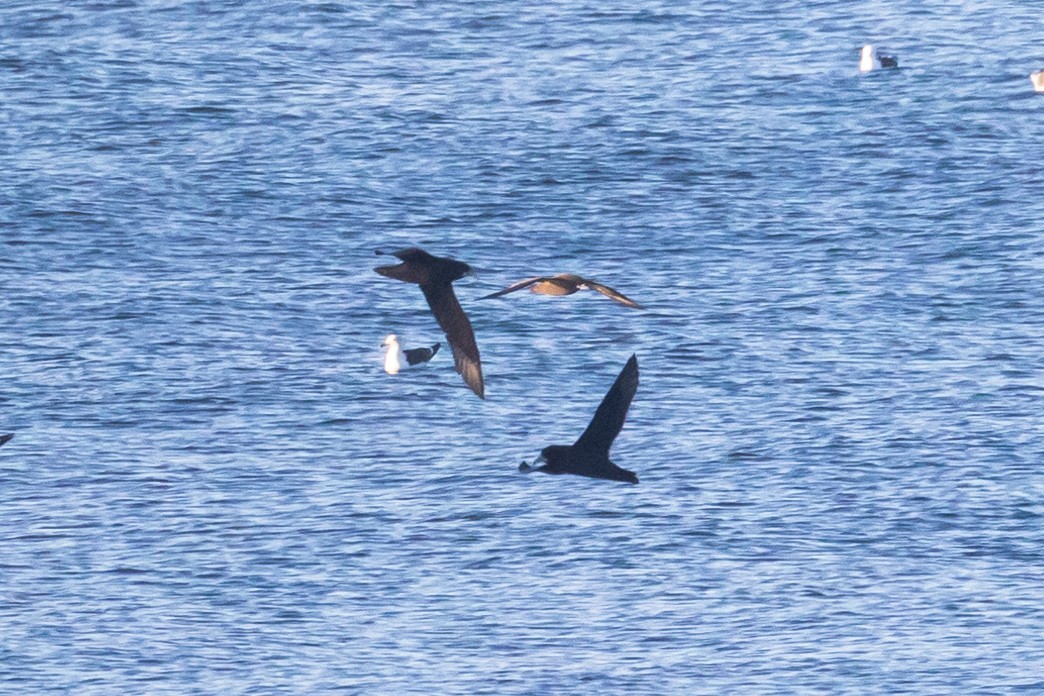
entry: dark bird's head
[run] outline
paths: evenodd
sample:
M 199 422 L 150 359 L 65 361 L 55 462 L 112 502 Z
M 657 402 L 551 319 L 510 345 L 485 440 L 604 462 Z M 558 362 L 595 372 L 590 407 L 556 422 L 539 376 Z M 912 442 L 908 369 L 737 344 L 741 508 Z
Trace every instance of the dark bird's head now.
M 395 266 L 383 266 L 375 269 L 378 273 L 401 280 L 424 283 L 430 282 L 451 283 L 467 275 L 474 275 L 470 266 L 466 263 L 446 257 L 437 257 L 418 247 L 411 247 L 392 252 L 376 251 L 376 255 L 393 255 L 403 262 Z
M 571 448 L 569 446 L 557 445 L 551 445 L 542 449 L 539 457 L 535 463 L 539 462 L 544 463 L 552 467 L 563 462 L 567 458 L 567 454 Z
M 536 459 L 530 464 L 524 461 L 519 465 L 519 471 L 526 473 L 539 470 L 548 473 L 563 473 L 559 468 L 563 465 L 566 460 L 570 447 L 559 445 L 552 445 L 544 448 Z

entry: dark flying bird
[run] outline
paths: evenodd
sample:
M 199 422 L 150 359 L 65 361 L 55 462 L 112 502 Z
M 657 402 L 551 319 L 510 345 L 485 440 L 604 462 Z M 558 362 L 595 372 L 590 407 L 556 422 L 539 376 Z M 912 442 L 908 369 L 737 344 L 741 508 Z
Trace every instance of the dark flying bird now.
M 410 349 L 402 349 L 395 334 L 389 334 L 381 345 L 387 347 L 384 365 L 385 371 L 389 374 L 397 374 L 405 366 L 411 366 L 430 361 L 440 348 L 440 344 L 436 343 L 430 348 L 425 347 Z
M 10 434 L 0 435 L 0 446 L 1 446 L 13 438 L 15 434 L 11 433 Z
M 405 282 L 414 283 L 419 285 L 438 323 L 443 330 L 454 356 L 456 371 L 461 374 L 465 382 L 480 398 L 484 398 L 484 386 L 478 349 L 471 324 L 453 292 L 452 283 L 472 272 L 468 264 L 448 258 L 434 256 L 419 248 L 413 247 L 392 252 L 402 263 L 374 268 L 379 274 Z M 378 256 L 386 253 L 377 251 Z
M 587 428 L 571 446 L 555 445 L 545 447 L 532 467 L 524 461 L 518 469 L 525 474 L 533 471 L 551 474 L 573 474 L 595 478 L 607 479 L 638 484 L 638 478 L 633 472 L 622 469 L 609 460 L 610 447 L 623 426 L 629 407 L 635 395 L 639 382 L 639 372 L 636 356 L 632 355 L 603 399 Z M 545 465 L 536 467 L 541 461 Z
M 504 289 L 486 296 L 480 299 L 488 299 L 497 297 L 529 287 L 533 293 L 546 295 L 570 295 L 581 289 L 592 289 L 628 307 L 639 309 L 644 309 L 641 305 L 628 298 L 621 293 L 612 288 L 574 274 L 560 274 L 553 276 L 540 276 L 524 279 Z

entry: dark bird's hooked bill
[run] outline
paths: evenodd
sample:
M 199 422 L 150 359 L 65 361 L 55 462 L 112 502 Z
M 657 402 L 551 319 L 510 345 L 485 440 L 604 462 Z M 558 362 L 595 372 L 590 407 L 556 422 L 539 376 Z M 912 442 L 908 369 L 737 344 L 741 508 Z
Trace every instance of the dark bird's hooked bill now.
M 485 296 L 480 299 L 489 299 L 505 295 L 528 287 L 533 293 L 547 295 L 570 295 L 582 289 L 589 289 L 594 290 L 628 307 L 638 309 L 645 309 L 641 305 L 612 288 L 592 280 L 573 274 L 566 273 L 552 276 L 538 276 L 525 279 L 513 284 L 502 290 Z
M 639 371 L 636 356 L 632 355 L 603 399 L 586 429 L 572 445 L 553 445 L 545 447 L 532 466 L 524 462 L 518 467 L 522 473 L 539 472 L 551 474 L 573 474 L 595 478 L 615 480 L 637 484 L 638 478 L 635 473 L 621 468 L 608 459 L 610 447 L 622 428 L 630 405 L 636 393 L 639 382 Z M 534 466 L 540 463 L 544 466 Z
M 434 256 L 420 248 L 412 247 L 390 253 L 402 263 L 374 268 L 379 274 L 402 281 L 419 285 L 437 322 L 443 330 L 454 356 L 456 370 L 463 378 L 465 382 L 480 398 L 484 398 L 484 386 L 478 349 L 471 324 L 454 294 L 452 283 L 472 272 L 468 264 L 448 258 Z M 377 251 L 378 256 L 386 253 Z

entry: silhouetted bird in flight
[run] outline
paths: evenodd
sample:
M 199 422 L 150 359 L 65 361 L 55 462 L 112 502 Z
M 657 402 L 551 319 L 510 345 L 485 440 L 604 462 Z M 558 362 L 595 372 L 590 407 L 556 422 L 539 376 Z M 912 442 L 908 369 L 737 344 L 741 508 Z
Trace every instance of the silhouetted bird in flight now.
M 532 466 L 524 462 L 518 467 L 523 474 L 535 471 L 551 474 L 569 474 L 634 483 L 638 484 L 638 477 L 632 472 L 621 468 L 609 460 L 609 450 L 622 427 L 639 383 L 639 372 L 636 356 L 632 355 L 607 393 L 586 429 L 571 446 L 555 445 L 545 447 Z M 534 466 L 543 461 L 543 466 Z
M 592 280 L 586 279 L 574 274 L 560 274 L 553 276 L 540 276 L 524 279 L 504 289 L 486 296 L 480 299 L 488 299 L 497 297 L 529 287 L 533 293 L 546 295 L 570 295 L 582 289 L 589 289 L 594 290 L 628 307 L 639 309 L 643 307 L 614 289 Z
M 384 365 L 385 371 L 389 374 L 396 374 L 405 366 L 412 366 L 430 361 L 440 348 L 440 344 L 436 343 L 430 348 L 425 347 L 410 349 L 402 349 L 395 334 L 389 334 L 381 345 L 387 347 Z
M 434 256 L 419 248 L 413 247 L 390 253 L 403 262 L 399 264 L 374 268 L 379 274 L 405 282 L 414 283 L 419 285 L 438 323 L 443 330 L 454 356 L 456 370 L 461 374 L 465 382 L 480 398 L 484 398 L 484 386 L 478 349 L 471 324 L 454 294 L 452 282 L 472 273 L 468 264 L 448 258 Z M 387 252 L 377 251 L 378 256 Z

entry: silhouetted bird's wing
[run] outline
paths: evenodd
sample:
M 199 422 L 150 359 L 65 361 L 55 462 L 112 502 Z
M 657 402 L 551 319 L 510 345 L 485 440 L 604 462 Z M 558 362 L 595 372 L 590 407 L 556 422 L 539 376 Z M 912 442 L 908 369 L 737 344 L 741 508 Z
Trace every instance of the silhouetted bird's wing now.
M 3 445 L 14 437 L 14 433 L 9 433 L 11 434 L 0 435 L 0 445 Z
M 639 309 L 645 309 L 641 305 L 622 294 L 614 289 L 594 281 L 586 280 L 585 282 L 586 286 L 628 307 Z
M 632 355 L 603 399 L 587 428 L 576 441 L 573 446 L 578 448 L 607 453 L 624 424 L 629 407 L 635 395 L 639 381 L 639 372 L 636 356 Z
M 484 398 L 484 387 L 479 353 L 471 324 L 454 294 L 451 283 L 420 285 L 434 316 L 445 334 L 454 356 L 456 369 L 461 375 L 466 383 L 480 398 Z
M 544 281 L 550 279 L 540 276 L 525 279 L 501 290 L 485 296 L 479 299 L 488 299 L 497 297 L 526 288 L 538 282 Z

